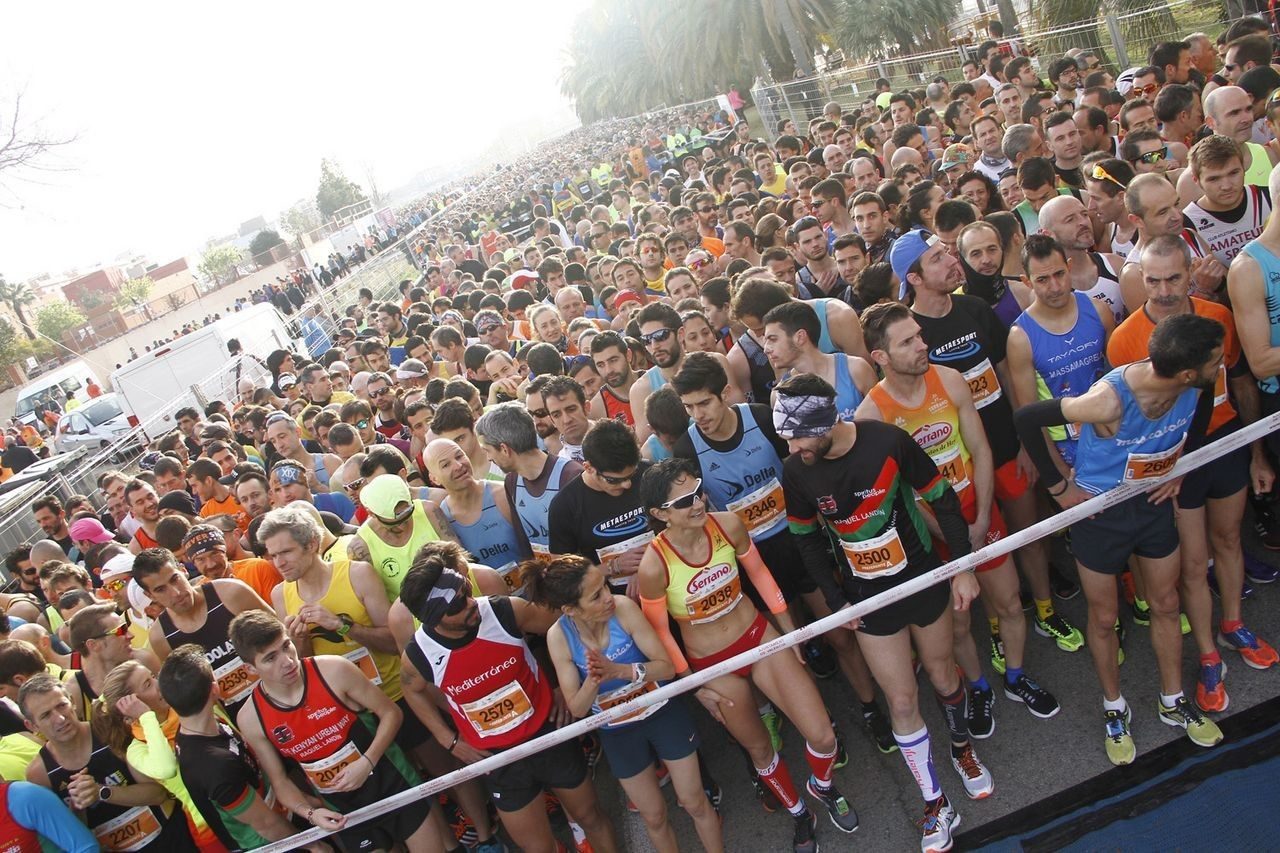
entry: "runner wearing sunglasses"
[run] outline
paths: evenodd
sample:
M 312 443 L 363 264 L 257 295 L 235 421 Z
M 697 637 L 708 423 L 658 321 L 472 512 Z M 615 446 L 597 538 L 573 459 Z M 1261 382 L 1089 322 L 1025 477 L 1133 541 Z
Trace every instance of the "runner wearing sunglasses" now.
M 780 636 L 743 592 L 740 570 L 744 570 L 783 632 L 795 629 L 784 599 L 742 521 L 735 514 L 711 512 L 696 467 L 685 459 L 670 459 L 656 464 L 643 476 L 642 498 L 659 532 L 641 560 L 639 575 L 641 606 L 675 666 L 677 678 L 711 666 Z M 806 806 L 756 710 L 752 685 L 779 708 L 806 738 L 806 758 L 812 772 L 805 789 L 826 808 L 832 821 L 843 833 L 855 831 L 858 816 L 831 780 L 841 751 L 821 696 L 803 666 L 801 651 L 793 649 L 763 659 L 743 669 L 712 680 L 697 692 L 698 698 L 749 754 L 754 770 L 795 820 L 794 846 L 797 853 L 816 851 L 816 816 Z M 678 623 L 685 652 L 676 643 L 670 627 L 672 617 Z
M 456 539 L 452 531 L 434 503 L 413 498 L 403 478 L 395 474 L 382 474 L 366 481 L 359 493 L 361 504 L 370 514 L 347 548 L 350 559 L 370 562 L 381 577 L 390 601 L 399 595 L 399 587 L 418 549 L 425 543 L 443 538 Z

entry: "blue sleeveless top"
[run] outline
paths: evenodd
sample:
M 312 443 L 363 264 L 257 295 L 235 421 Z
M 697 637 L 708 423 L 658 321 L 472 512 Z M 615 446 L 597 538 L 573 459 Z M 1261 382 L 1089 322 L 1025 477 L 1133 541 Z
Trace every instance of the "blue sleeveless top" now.
M 1087 492 L 1100 494 L 1126 481 L 1134 481 L 1162 475 L 1171 468 L 1179 456 L 1195 411 L 1200 391 L 1192 387 L 1183 391 L 1168 412 L 1155 421 L 1147 418 L 1124 378 L 1125 372 L 1132 364 L 1109 371 L 1102 379 L 1113 387 L 1123 404 L 1123 416 L 1115 437 L 1108 438 L 1097 435 L 1093 424 L 1082 424 L 1076 456 L 1076 484 Z
M 1033 366 L 1036 375 L 1037 399 L 1042 400 L 1081 395 L 1089 389 L 1103 371 L 1105 360 L 1105 330 L 1090 297 L 1078 291 L 1073 291 L 1077 308 L 1077 320 L 1070 331 L 1062 335 L 1047 332 L 1029 313 L 1023 312 L 1014 322 L 1027 336 L 1031 346 Z M 1075 465 L 1079 429 L 1072 425 L 1049 428 L 1049 432 L 1063 459 L 1070 467 Z
M 535 497 L 528 491 L 524 478 L 517 476 L 515 484 L 515 511 L 534 552 L 549 553 L 549 510 L 552 499 L 558 494 L 563 468 L 570 461 L 563 457 L 556 457 L 546 488 L 540 496 Z
M 848 365 L 848 358 L 842 354 L 837 354 L 835 362 L 835 377 L 836 403 L 839 420 L 852 421 L 857 408 L 863 400 L 863 395 L 856 385 L 850 373 Z
M 661 372 L 661 369 L 655 365 L 645 371 L 645 375 L 649 382 L 651 392 L 656 392 L 666 385 L 668 380 Z
M 642 663 L 648 660 L 614 614 L 609 621 L 608 647 L 601 651 L 611 662 L 621 664 Z M 654 689 L 658 686 L 656 682 L 646 682 L 642 685 L 622 679 L 614 678 L 601 682 L 596 700 L 591 707 L 593 713 Z M 572 658 L 581 678 L 585 680 L 587 673 L 587 654 L 576 624 L 566 613 L 558 621 L 566 640 Z M 602 726 L 602 730 L 615 729 L 650 716 L 664 705 L 665 701 L 648 707 L 634 716 L 627 715 L 626 722 L 612 723 Z
M 484 498 L 480 517 L 472 524 L 461 524 L 451 512 L 450 499 L 446 497 L 440 505 L 442 513 L 451 525 L 463 547 L 481 564 L 499 570 L 519 560 L 520 553 L 517 535 L 513 526 L 501 513 L 492 492 L 495 484 L 490 480 L 483 484 Z
M 1262 272 L 1262 278 L 1265 289 L 1265 301 L 1270 327 L 1270 346 L 1280 346 L 1280 258 L 1255 240 L 1246 244 L 1242 250 L 1257 262 Z M 1259 388 L 1265 393 L 1274 394 L 1280 393 L 1280 380 L 1275 375 L 1258 381 Z
M 759 541 L 771 537 L 787 526 L 785 504 L 781 499 L 781 485 L 782 463 L 772 445 L 762 432 L 747 404 L 736 404 L 735 409 L 743 427 L 741 441 L 733 451 L 726 453 L 712 448 L 695 425 L 691 423 L 688 432 L 698 458 L 703 478 L 703 487 L 716 509 L 738 513 L 746 525 L 753 540 Z M 774 505 L 768 503 L 772 496 Z

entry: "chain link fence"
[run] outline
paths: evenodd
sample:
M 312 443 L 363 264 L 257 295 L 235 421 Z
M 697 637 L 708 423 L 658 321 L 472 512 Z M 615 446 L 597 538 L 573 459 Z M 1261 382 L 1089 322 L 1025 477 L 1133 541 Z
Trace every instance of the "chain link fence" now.
M 1050 29 L 1026 31 L 1017 37 L 1017 52 L 1027 53 L 1042 77 L 1052 60 L 1075 47 L 1096 55 L 1114 76 L 1132 66 L 1145 64 L 1150 46 L 1162 41 L 1178 41 L 1195 32 L 1203 32 L 1214 38 L 1228 24 L 1224 4 L 1215 0 L 1174 0 L 1133 11 L 1108 13 L 1103 9 L 1097 18 Z M 953 83 L 962 80 L 961 66 L 977 47 L 973 44 L 959 44 L 945 49 L 884 59 L 780 84 L 759 84 L 751 91 L 767 135 L 778 135 L 783 122 L 790 119 L 802 135 L 807 132 L 808 121 L 820 115 L 826 103 L 836 102 L 845 110 L 857 108 L 864 100 L 875 95 L 877 78 L 888 79 L 892 92 L 922 87 L 941 74 Z

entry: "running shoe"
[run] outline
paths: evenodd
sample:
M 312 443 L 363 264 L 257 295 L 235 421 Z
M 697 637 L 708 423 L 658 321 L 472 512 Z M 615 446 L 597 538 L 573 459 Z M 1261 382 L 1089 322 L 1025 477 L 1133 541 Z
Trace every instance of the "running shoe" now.
M 1072 625 L 1059 613 L 1055 611 L 1043 620 L 1037 616 L 1034 621 L 1034 630 L 1041 636 L 1054 639 L 1058 648 L 1064 652 L 1073 653 L 1079 651 L 1084 645 L 1084 638 L 1079 629 Z
M 1129 730 L 1132 715 L 1130 707 L 1126 706 L 1123 712 L 1112 710 L 1104 710 L 1105 736 L 1105 748 L 1108 759 L 1116 766 L 1131 764 L 1136 756 L 1136 748 Z
M 1180 613 L 1180 631 L 1182 636 L 1186 636 L 1190 634 L 1191 628 L 1188 617 L 1185 613 Z
M 963 748 L 958 756 L 954 753 L 956 748 L 952 747 L 952 763 L 957 772 L 961 777 L 967 794 L 970 799 L 983 799 L 991 795 L 994 790 L 994 778 L 977 757 L 972 744 L 968 743 Z
M 775 795 L 771 789 L 761 781 L 757 773 L 752 775 L 752 784 L 759 803 L 765 812 L 771 814 L 778 810 L 780 805 Z
M 877 747 L 883 754 L 889 754 L 898 751 L 898 746 L 888 719 L 880 709 L 878 705 L 873 704 L 869 709 L 865 706 L 862 714 L 864 727 L 871 736 Z
M 1218 633 L 1218 642 L 1222 647 L 1237 650 L 1247 665 L 1253 668 L 1263 670 L 1280 663 L 1280 656 L 1270 644 L 1255 635 L 1247 628 L 1243 627 L 1230 633 L 1222 632 Z
M 811 810 L 807 809 L 801 814 L 794 817 L 794 828 L 793 843 L 795 853 L 818 853 L 819 848 L 816 836 L 816 827 L 817 821 L 816 814 Z
M 585 832 L 579 824 L 570 819 L 569 824 L 574 842 L 574 849 L 579 853 L 594 853 L 593 848 L 586 836 Z
M 858 817 L 856 812 L 848 801 L 832 783 L 825 790 L 818 786 L 816 778 L 811 775 L 806 785 L 806 789 L 810 796 L 822 803 L 827 810 L 832 824 L 841 831 L 847 833 L 853 833 L 858 827 Z
M 760 715 L 761 720 L 764 724 L 768 732 L 773 750 L 780 753 L 783 743 L 781 734 L 782 724 L 782 716 L 775 710 L 771 710 Z
M 579 741 L 583 749 L 589 769 L 592 771 L 592 776 L 602 754 L 602 742 L 596 732 L 588 732 L 581 737 Z
M 1124 599 L 1127 604 L 1132 605 L 1137 597 L 1135 580 L 1131 571 L 1125 570 L 1119 575 L 1121 589 Z
M 826 679 L 832 677 L 838 670 L 838 663 L 834 653 L 830 646 L 816 639 L 811 639 L 802 645 L 803 655 L 808 666 L 813 675 L 820 679 Z
M 488 840 L 481 842 L 477 842 L 475 845 L 468 848 L 469 853 L 507 853 L 507 849 L 496 834 Z
M 1207 580 L 1209 588 L 1213 596 L 1217 598 L 1221 598 L 1221 593 L 1217 580 L 1214 566 L 1211 562 L 1208 567 Z M 1254 587 L 1250 581 L 1247 567 L 1246 570 L 1246 576 L 1243 580 L 1241 590 L 1241 600 L 1246 600 L 1252 597 L 1254 593 Z M 1246 565 L 1249 558 L 1246 555 Z
M 1196 687 L 1195 702 L 1201 711 L 1208 713 L 1222 713 L 1229 707 L 1229 698 L 1225 689 L 1226 664 L 1223 660 L 1213 664 L 1202 664 L 1200 668 L 1200 676 Z
M 1280 579 L 1280 570 L 1269 564 L 1256 559 L 1246 552 L 1243 556 L 1246 576 L 1246 582 L 1251 581 L 1258 584 L 1268 584 Z
M 713 782 L 710 787 L 704 787 L 704 792 L 715 810 L 719 812 L 723 796 L 723 792 L 721 788 L 718 784 Z
M 1124 643 L 1127 635 L 1127 631 L 1121 621 L 1117 618 L 1115 626 L 1115 632 L 1117 637 L 1118 649 L 1118 666 L 1123 665 L 1126 659 L 1124 647 Z
M 926 803 L 924 817 L 916 823 L 921 827 L 922 835 L 921 847 L 922 853 L 944 853 L 952 848 L 952 831 L 960 825 L 961 818 L 944 795 L 933 801 Z
M 994 689 L 981 690 L 970 686 L 968 728 L 970 736 L 977 739 L 985 739 L 991 737 L 995 731 L 994 704 Z
M 1206 717 L 1184 696 L 1179 698 L 1172 708 L 1167 708 L 1158 700 L 1157 704 L 1160 719 L 1168 725 L 1185 729 L 1189 739 L 1198 746 L 1207 747 L 1215 746 L 1222 741 L 1223 735 L 1216 723 Z
M 1268 550 L 1280 550 L 1280 520 L 1269 502 L 1261 501 L 1254 501 L 1254 523 L 1255 529 L 1263 544 Z
M 1151 611 L 1146 601 L 1140 598 L 1135 597 L 1133 601 L 1130 605 L 1133 621 L 1137 625 L 1149 628 L 1151 620 Z
M 1033 680 L 1024 673 L 1011 684 L 1006 681 L 1004 691 L 1006 697 L 1016 702 L 1023 703 L 1032 715 L 1042 719 L 1047 719 L 1056 715 L 1060 709 L 1058 701 L 1048 691 L 1043 689 Z
M 1000 632 L 997 630 L 990 634 L 991 656 L 991 663 L 994 670 L 1001 675 L 1005 674 L 1006 668 L 1005 652 Z
M 1050 564 L 1049 569 L 1049 577 L 1052 595 L 1061 600 L 1071 600 L 1080 594 L 1080 587 L 1076 582 L 1060 572 L 1057 568 Z

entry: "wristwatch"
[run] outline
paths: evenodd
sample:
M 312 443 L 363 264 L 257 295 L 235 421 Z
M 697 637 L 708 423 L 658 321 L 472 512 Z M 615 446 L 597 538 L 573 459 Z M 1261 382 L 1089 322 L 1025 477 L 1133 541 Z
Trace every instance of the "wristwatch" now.
M 112 787 L 105 785 L 99 787 L 98 797 L 101 802 L 106 802 L 110 800 Z
M 632 665 L 633 673 L 633 682 L 642 682 L 646 680 L 647 674 L 647 668 L 646 663 L 636 663 Z
M 345 638 L 354 625 L 354 621 L 350 615 L 346 613 L 339 613 L 338 616 L 342 623 L 335 633 L 341 638 Z

